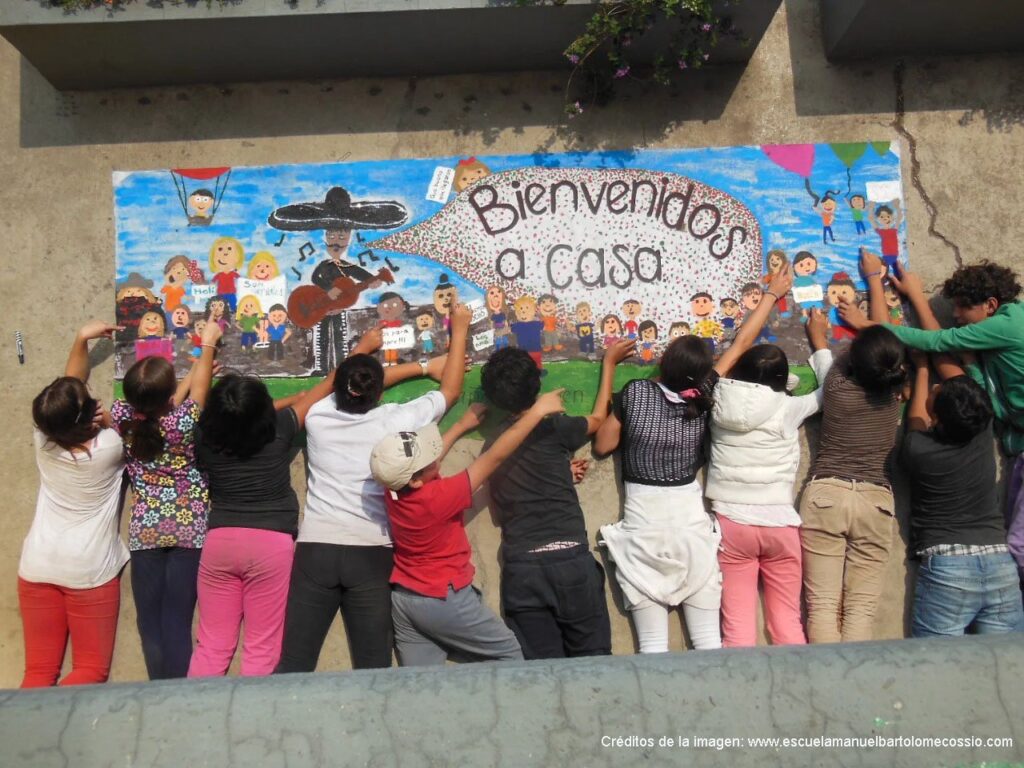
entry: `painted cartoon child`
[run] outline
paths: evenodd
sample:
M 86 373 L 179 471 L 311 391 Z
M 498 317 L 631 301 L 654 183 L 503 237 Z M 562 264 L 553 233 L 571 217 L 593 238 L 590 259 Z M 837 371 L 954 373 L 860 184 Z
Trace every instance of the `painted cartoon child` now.
M 691 331 L 689 323 L 682 321 L 676 321 L 670 325 L 668 334 L 670 341 L 683 336 L 690 335 Z
M 188 198 L 188 203 L 190 210 L 189 218 L 191 223 L 200 223 L 212 218 L 211 210 L 214 203 L 214 196 L 213 192 L 205 188 L 201 188 L 192 192 Z M 193 218 L 200 221 L 192 221 Z
M 902 210 L 898 199 L 891 200 L 889 205 L 879 205 L 874 210 L 868 209 L 868 214 L 872 227 L 881 240 L 881 254 L 886 267 L 891 271 L 895 270 L 899 254 L 899 235 L 898 230 L 903 218 Z
M 497 285 L 492 285 L 487 288 L 485 301 L 494 333 L 494 345 L 496 350 L 504 348 L 509 346 L 509 339 L 511 332 L 509 328 L 509 317 L 511 313 L 508 306 L 505 290 Z
M 800 251 L 794 256 L 793 267 L 794 276 L 793 281 L 793 289 L 815 287 L 818 283 L 814 277 L 818 269 L 817 257 L 809 251 Z M 812 309 L 825 309 L 823 301 L 813 300 L 799 303 L 802 317 L 805 321 Z
M 138 329 L 138 337 L 135 342 L 136 361 L 148 357 L 163 357 L 173 363 L 173 344 L 167 337 L 166 317 L 157 305 L 145 312 L 140 319 Z
M 251 279 L 263 281 L 271 280 L 277 278 L 281 273 L 276 258 L 270 253 L 266 251 L 261 251 L 254 254 L 249 263 L 247 269 L 247 277 Z
M 638 300 L 631 298 L 626 300 L 622 306 L 623 320 L 623 328 L 626 338 L 631 339 L 638 339 L 639 320 L 642 310 L 642 305 Z
M 117 337 L 122 340 L 132 340 L 138 336 L 138 328 L 141 317 L 155 305 L 160 306 L 151 290 L 153 286 L 153 281 L 136 272 L 131 272 L 125 280 L 117 284 L 115 298 L 116 303 L 115 314 L 117 324 L 125 328 Z
M 655 350 L 657 344 L 658 332 L 656 324 L 651 320 L 645 320 L 639 324 L 639 342 L 640 354 L 642 361 L 646 364 L 654 364 Z
M 903 325 L 904 316 L 901 296 L 891 284 L 887 284 L 884 289 L 884 297 L 886 306 L 888 310 L 889 322 L 893 325 Z
M 417 314 L 415 318 L 415 322 L 417 330 L 417 337 L 420 343 L 422 352 L 424 356 L 429 356 L 433 354 L 435 348 L 433 332 L 434 324 L 434 317 L 433 312 L 428 309 Z M 504 338 L 507 346 L 507 329 Z
M 448 274 L 441 274 L 438 283 L 433 290 L 433 302 L 435 311 L 440 318 L 445 337 L 445 348 L 447 348 L 450 332 L 450 324 L 451 310 L 457 300 L 457 291 L 454 285 L 450 283 Z
M 217 323 L 221 328 L 222 332 L 226 331 L 230 324 L 227 318 L 227 308 L 228 304 L 226 298 L 220 295 L 211 297 L 207 302 L 204 315 L 206 320 Z
M 843 302 L 856 303 L 857 296 L 855 284 L 846 272 L 838 272 L 833 275 L 827 286 L 827 299 L 830 306 L 829 315 L 832 331 L 833 340 L 852 339 L 856 335 L 854 330 L 845 325 L 839 313 L 839 307 Z
M 248 352 L 253 350 L 258 339 L 263 314 L 259 298 L 253 295 L 245 295 L 238 303 L 236 314 L 236 327 L 241 331 L 240 344 L 241 348 Z
M 712 318 L 714 309 L 713 298 L 708 292 L 698 292 L 691 297 L 691 314 L 695 320 L 692 331 L 694 335 L 708 340 L 713 347 L 716 342 L 721 340 L 723 335 L 723 328 L 721 324 Z
M 559 343 L 559 336 L 557 324 L 557 298 L 551 294 L 543 294 L 538 299 L 538 309 L 543 326 L 542 337 L 542 352 L 548 352 L 562 350 L 564 346 Z
M 601 323 L 602 343 L 607 350 L 623 337 L 623 331 L 622 324 L 618 316 L 613 314 L 608 314 L 602 318 Z
M 743 317 L 749 316 L 759 305 L 763 297 L 763 288 L 757 283 L 751 282 L 744 285 L 741 290 L 741 303 L 743 310 Z M 767 324 L 765 324 L 754 343 L 774 343 L 777 339 L 770 331 Z
M 170 312 L 171 329 L 173 335 L 176 340 L 183 340 L 188 338 L 190 334 L 190 327 L 192 324 L 192 313 L 186 304 L 180 304 L 175 309 Z
M 740 307 L 739 302 L 735 299 L 727 296 L 720 301 L 721 324 L 723 329 L 730 332 L 736 330 L 738 317 L 740 313 Z
M 768 266 L 767 273 L 763 276 L 761 281 L 764 286 L 767 287 L 776 274 L 789 264 L 789 260 L 785 252 L 779 249 L 769 250 L 767 261 Z M 786 296 L 780 296 L 776 302 L 773 310 L 778 312 L 781 317 L 786 318 L 790 317 L 791 313 L 789 310 Z
M 860 194 L 856 194 L 848 197 L 848 202 L 850 209 L 852 218 L 858 235 L 864 235 L 866 232 L 866 226 L 864 221 L 866 210 L 866 198 Z
M 164 279 L 164 284 L 160 291 L 164 296 L 164 309 L 169 314 L 181 304 L 186 291 L 185 285 L 190 278 L 190 261 L 185 255 L 177 255 L 170 258 L 163 269 Z
M 542 334 L 544 323 L 536 318 L 537 302 L 532 296 L 524 295 L 514 302 L 513 308 L 516 319 L 511 325 L 511 331 L 516 335 L 516 345 L 528 353 L 536 364 L 538 368 L 542 368 Z
M 190 339 L 192 345 L 192 349 L 190 355 L 193 358 L 198 359 L 201 354 L 202 333 L 206 326 L 207 320 L 201 317 L 195 320 Z
M 588 302 L 579 302 L 575 309 L 575 323 L 570 326 L 571 330 L 575 332 L 578 341 L 580 354 L 595 354 L 594 327 L 592 309 Z
M 829 237 L 834 244 L 835 239 L 832 227 L 835 218 L 835 214 L 837 206 L 836 200 L 826 193 L 824 197 L 817 203 L 814 206 L 822 218 L 822 230 L 823 244 L 827 242 Z
M 473 184 L 490 175 L 491 171 L 485 164 L 474 157 L 459 160 L 455 169 L 455 174 L 453 180 L 453 187 L 456 193 L 460 193 Z
M 388 291 L 381 294 L 377 302 L 378 327 L 383 328 L 398 328 L 405 325 L 405 316 L 410 308 L 406 301 L 397 293 Z M 389 366 L 397 364 L 399 360 L 399 349 L 383 349 L 384 365 Z
M 263 335 L 269 344 L 268 353 L 268 360 L 273 361 L 283 360 L 285 354 L 284 345 L 293 334 L 287 322 L 288 318 L 287 311 L 284 305 L 278 303 L 271 306 L 267 313 L 266 319 L 263 326 Z
M 230 237 L 220 237 L 211 245 L 209 262 L 212 273 L 212 280 L 217 286 L 217 293 L 227 301 L 230 313 L 235 313 L 237 308 L 236 281 L 239 276 L 239 270 L 244 262 L 244 250 L 242 244 L 237 239 Z

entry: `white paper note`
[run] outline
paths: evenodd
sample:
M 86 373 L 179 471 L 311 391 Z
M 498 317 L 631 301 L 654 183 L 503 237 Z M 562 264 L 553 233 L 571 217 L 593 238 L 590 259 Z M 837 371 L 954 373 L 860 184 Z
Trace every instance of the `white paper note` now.
M 455 172 L 453 168 L 440 166 L 436 167 L 426 195 L 426 199 L 443 204 L 447 202 L 450 194 Z
M 411 325 L 405 325 L 400 327 L 386 328 L 382 329 L 382 344 L 381 348 L 385 350 L 400 349 L 409 349 L 415 346 L 415 328 Z

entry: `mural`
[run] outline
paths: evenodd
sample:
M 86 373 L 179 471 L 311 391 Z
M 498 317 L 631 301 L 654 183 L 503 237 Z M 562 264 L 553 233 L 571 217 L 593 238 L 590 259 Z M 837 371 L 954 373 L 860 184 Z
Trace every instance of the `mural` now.
M 451 306 L 459 300 L 473 307 L 470 347 L 476 362 L 507 345 L 525 349 L 542 369 L 555 362 L 599 360 L 604 348 L 622 336 L 637 339 L 636 365 L 653 365 L 669 340 L 684 333 L 700 336 L 717 352 L 726 347 L 758 301 L 772 273 L 790 264 L 795 274 L 793 290 L 777 306 L 761 340 L 781 344 L 795 361 L 807 358 L 802 324 L 813 306 L 828 309 L 835 343 L 853 337 L 834 309 L 840 301 L 862 298 L 866 287 L 856 267 L 861 246 L 880 253 L 889 265 L 907 257 L 897 146 L 887 142 L 423 159 L 242 168 L 217 167 L 117 173 L 113 176 L 117 238 L 116 315 L 125 328 L 116 341 L 116 373 L 119 379 L 137 358 L 160 354 L 184 371 L 196 355 L 203 324 L 216 321 L 225 331 L 220 358 L 226 367 L 267 376 L 304 377 L 328 372 L 367 328 L 383 328 L 385 365 L 444 354 Z M 893 319 L 903 318 L 898 295 L 887 297 Z

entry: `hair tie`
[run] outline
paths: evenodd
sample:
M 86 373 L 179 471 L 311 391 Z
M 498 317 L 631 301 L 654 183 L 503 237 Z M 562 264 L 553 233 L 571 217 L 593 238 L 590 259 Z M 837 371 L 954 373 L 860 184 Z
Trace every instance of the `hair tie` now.
M 693 388 L 683 390 L 678 393 L 681 398 L 686 399 L 694 399 L 700 396 L 700 390 Z
M 135 412 L 132 417 L 132 421 L 146 421 L 148 417 L 146 414 L 139 412 Z
M 346 388 L 348 394 L 352 397 L 361 397 L 363 393 L 352 388 L 349 384 Z

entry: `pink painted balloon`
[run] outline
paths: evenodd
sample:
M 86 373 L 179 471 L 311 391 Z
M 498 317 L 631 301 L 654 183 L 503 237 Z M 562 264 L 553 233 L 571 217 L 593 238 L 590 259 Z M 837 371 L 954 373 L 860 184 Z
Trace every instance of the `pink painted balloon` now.
M 764 145 L 760 148 L 771 160 L 781 167 L 795 173 L 804 178 L 809 178 L 814 161 L 815 149 L 814 144 L 793 144 L 791 145 Z

